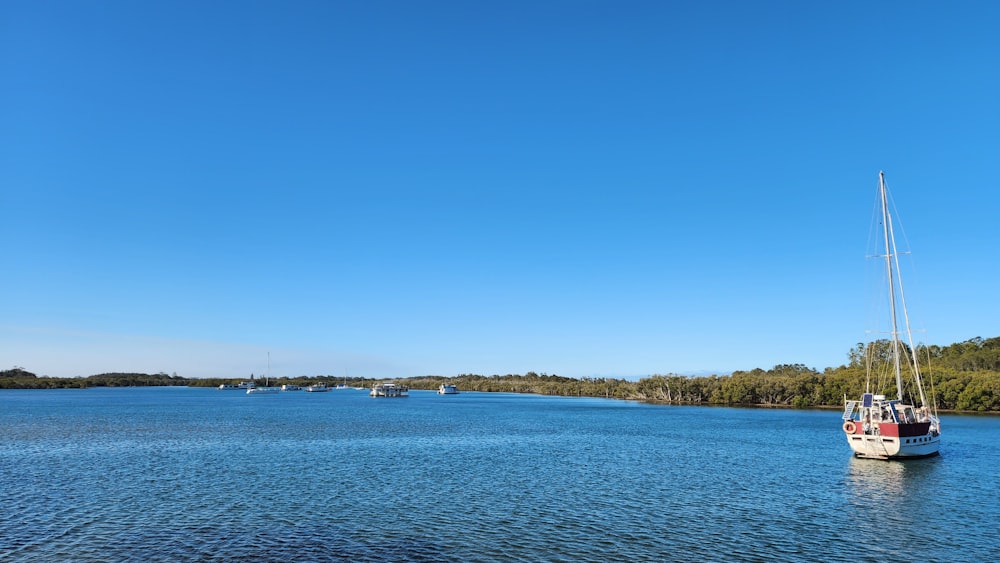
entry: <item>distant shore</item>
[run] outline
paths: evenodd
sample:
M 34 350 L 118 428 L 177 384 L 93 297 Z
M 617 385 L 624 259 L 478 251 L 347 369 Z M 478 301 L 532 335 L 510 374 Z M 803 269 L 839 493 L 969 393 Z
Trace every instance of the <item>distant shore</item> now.
M 489 376 L 464 374 L 453 377 L 429 376 L 402 378 L 346 378 L 327 375 L 271 378 L 271 385 L 307 385 L 322 383 L 332 386 L 343 384 L 353 387 L 370 387 L 373 383 L 389 380 L 400 382 L 415 390 L 435 390 L 443 383 L 455 385 L 463 391 L 499 392 L 620 399 L 667 405 L 717 406 L 767 408 L 808 408 L 841 409 L 844 396 L 860 396 L 865 374 L 858 367 L 830 369 L 820 373 L 800 365 L 782 365 L 770 370 L 756 370 L 721 376 L 654 375 L 637 381 L 609 378 L 588 378 L 578 379 L 532 372 L 522 375 Z M 246 378 L 219 378 L 197 379 L 164 374 L 112 373 L 76 378 L 55 378 L 39 376 L 18 368 L 0 372 L 0 389 L 81 389 L 97 387 L 138 387 L 161 386 L 217 387 L 222 384 L 238 383 Z M 940 412 L 1000 414 L 1000 397 L 992 390 L 1000 388 L 1000 371 L 977 371 L 937 382 L 935 396 Z

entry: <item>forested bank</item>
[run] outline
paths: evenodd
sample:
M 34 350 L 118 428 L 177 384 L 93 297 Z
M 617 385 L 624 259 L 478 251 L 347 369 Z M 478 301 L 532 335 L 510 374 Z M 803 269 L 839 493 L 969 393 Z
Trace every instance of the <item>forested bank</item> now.
M 0 389 L 58 389 L 73 388 L 83 389 L 93 387 L 125 387 L 148 386 L 188 386 L 190 380 L 176 375 L 133 373 L 109 373 L 80 377 L 63 378 L 42 376 L 38 376 L 23 368 L 17 367 L 9 370 L 0 371 Z
M 415 389 L 435 389 L 442 383 L 453 383 L 464 391 L 532 393 L 553 395 L 602 397 L 688 405 L 754 405 L 808 408 L 841 406 L 845 395 L 856 398 L 865 387 L 867 357 L 885 354 L 886 344 L 880 341 L 866 346 L 860 344 L 848 353 L 848 364 L 820 371 L 800 364 L 779 365 L 767 370 L 757 369 L 710 376 L 655 375 L 635 381 L 613 378 L 571 378 L 531 372 L 521 375 L 490 375 L 463 374 L 454 377 L 434 376 L 371 379 L 328 376 L 308 376 L 272 378 L 272 385 L 292 384 L 305 385 L 317 382 L 365 387 L 376 381 L 393 380 L 404 383 Z M 917 352 L 923 370 L 930 375 L 925 383 L 928 393 L 934 393 L 939 409 L 978 412 L 1000 412 L 1000 342 L 999 338 L 977 338 L 947 346 L 919 346 Z M 22 368 L 0 371 L 0 388 L 21 389 L 177 385 L 215 387 L 222 383 L 233 383 L 241 378 L 188 379 L 176 375 L 127 373 L 102 374 L 78 378 L 60 378 L 40 377 Z

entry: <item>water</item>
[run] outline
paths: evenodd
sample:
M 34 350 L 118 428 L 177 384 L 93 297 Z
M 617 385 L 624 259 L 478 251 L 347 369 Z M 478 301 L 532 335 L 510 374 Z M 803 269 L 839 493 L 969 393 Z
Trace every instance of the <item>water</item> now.
M 840 429 L 839 412 L 658 406 L 601 399 L 470 393 L 448 396 L 414 390 L 407 399 L 373 399 L 356 390 L 264 396 L 197 388 L 0 391 L 0 561 L 349 561 L 353 562 L 636 561 L 995 561 L 1000 553 L 1000 417 L 945 416 L 942 457 L 903 463 L 853 459 Z

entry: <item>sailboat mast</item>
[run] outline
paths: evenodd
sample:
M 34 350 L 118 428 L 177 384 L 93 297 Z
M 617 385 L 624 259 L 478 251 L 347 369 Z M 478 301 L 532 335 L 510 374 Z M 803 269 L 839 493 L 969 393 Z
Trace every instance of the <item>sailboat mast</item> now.
M 895 264 L 896 278 L 896 284 L 898 284 L 899 300 L 902 310 L 903 320 L 910 351 L 906 358 L 912 369 L 917 392 L 922 406 L 928 404 L 924 392 L 920 372 L 919 364 L 913 340 L 903 286 L 901 270 L 899 264 L 899 253 L 896 248 L 892 223 L 888 225 L 890 237 L 892 244 L 892 253 Z M 900 390 L 900 398 L 902 401 L 902 393 Z
M 890 306 L 890 314 L 892 326 L 892 353 L 898 398 L 901 402 L 903 398 L 903 391 L 900 360 L 900 346 L 896 308 L 895 285 L 893 271 L 893 253 L 895 245 L 891 225 L 891 218 L 884 179 L 884 172 L 880 170 L 879 185 L 882 208 L 885 254 Z

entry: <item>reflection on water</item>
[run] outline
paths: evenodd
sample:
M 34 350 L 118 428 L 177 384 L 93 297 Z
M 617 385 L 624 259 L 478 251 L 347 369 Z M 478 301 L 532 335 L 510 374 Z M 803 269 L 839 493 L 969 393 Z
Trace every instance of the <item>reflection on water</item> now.
M 996 489 L 988 491 L 992 500 L 980 495 L 987 489 L 979 490 L 983 482 L 959 478 L 960 474 L 974 468 L 956 459 L 941 457 L 902 461 L 889 461 L 849 458 L 846 465 L 847 517 L 852 535 L 851 542 L 867 560 L 897 560 L 902 552 L 924 557 L 930 560 L 953 561 L 978 561 L 995 560 L 1000 548 L 997 538 Z M 985 528 L 983 518 L 994 519 Z M 961 499 L 976 499 L 972 504 Z
M 888 461 L 856 458 L 852 456 L 849 460 L 847 470 L 847 480 L 854 497 L 858 502 L 869 503 L 873 502 L 886 503 L 898 503 L 908 490 L 923 490 L 933 485 L 935 472 L 942 458 L 938 457 L 924 459 L 901 461 Z

